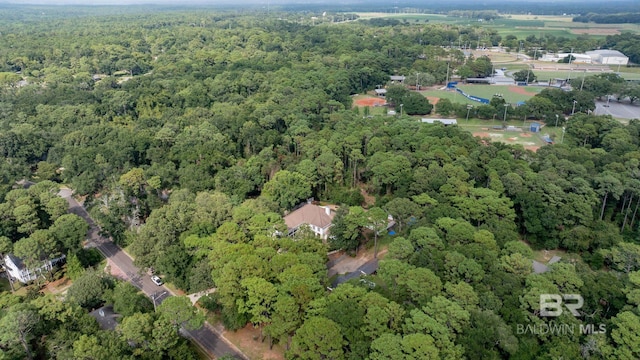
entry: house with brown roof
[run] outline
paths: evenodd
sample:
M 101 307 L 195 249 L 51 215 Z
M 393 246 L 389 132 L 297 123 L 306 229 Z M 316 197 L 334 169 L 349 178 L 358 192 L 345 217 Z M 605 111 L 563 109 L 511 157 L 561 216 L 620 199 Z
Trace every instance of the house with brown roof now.
M 306 225 L 319 237 L 324 240 L 327 240 L 329 233 L 329 229 L 332 225 L 332 221 L 336 213 L 328 206 L 320 206 L 309 203 L 307 203 L 283 217 L 287 227 L 289 236 L 293 235 L 302 225 Z

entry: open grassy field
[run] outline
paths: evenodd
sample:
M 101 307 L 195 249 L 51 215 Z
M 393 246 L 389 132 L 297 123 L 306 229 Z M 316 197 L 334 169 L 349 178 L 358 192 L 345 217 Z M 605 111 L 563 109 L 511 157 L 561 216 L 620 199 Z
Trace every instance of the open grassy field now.
M 394 19 L 411 23 L 438 23 L 452 25 L 471 25 L 495 29 L 501 36 L 514 35 L 521 39 L 525 38 L 531 34 L 541 38 L 545 35 L 561 36 L 569 38 L 575 38 L 583 34 L 602 38 L 608 35 L 618 34 L 625 31 L 640 33 L 640 24 L 598 24 L 574 23 L 571 16 L 516 15 L 509 15 L 495 20 L 482 22 L 470 19 L 437 14 L 391 13 L 357 13 L 361 19 L 382 18 Z
M 444 99 L 448 99 L 454 103 L 459 103 L 466 104 L 477 105 L 480 103 L 468 99 L 457 92 L 453 91 L 439 90 L 430 90 L 426 91 L 419 91 L 423 96 Z
M 492 142 L 500 142 L 513 145 L 518 144 L 522 145 L 526 149 L 536 151 L 541 147 L 547 144 L 542 138 L 543 135 L 548 135 L 555 139 L 555 135 L 550 133 L 546 127 L 539 133 L 532 133 L 528 131 L 508 131 L 496 129 L 492 127 L 504 125 L 501 121 L 492 121 L 471 119 L 470 121 L 460 120 L 458 126 L 467 131 L 471 132 L 474 136 L 489 140 Z M 524 123 L 520 121 L 510 121 L 505 124 L 509 126 L 514 126 L 528 130 L 529 122 Z
M 489 99 L 490 99 L 496 94 L 501 94 L 507 103 L 515 103 L 527 100 L 539 93 L 543 89 L 539 87 L 530 86 L 526 87 L 507 86 L 499 85 L 479 85 L 473 84 L 471 85 L 459 85 L 457 86 L 467 94 Z
M 589 72 L 585 73 L 582 71 L 575 70 L 571 71 L 567 70 L 549 71 L 533 70 L 539 81 L 547 81 L 548 79 L 561 78 L 573 78 L 571 79 L 580 78 L 580 80 L 583 76 L 593 76 L 601 73 L 596 72 Z M 627 80 L 640 80 L 640 72 L 626 72 L 621 69 L 620 76 Z

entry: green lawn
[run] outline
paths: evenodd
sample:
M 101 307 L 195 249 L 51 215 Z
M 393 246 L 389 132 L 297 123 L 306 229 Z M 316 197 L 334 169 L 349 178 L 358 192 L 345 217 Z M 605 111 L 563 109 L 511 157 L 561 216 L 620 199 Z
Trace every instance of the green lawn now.
M 548 79 L 561 78 L 568 78 L 569 76 L 573 79 L 578 78 L 582 78 L 582 76 L 591 76 L 596 75 L 601 73 L 597 72 L 589 72 L 585 73 L 581 70 L 575 70 L 571 71 L 567 70 L 555 71 L 540 71 L 535 69 L 533 70 L 539 81 L 547 81 Z M 620 76 L 627 80 L 640 80 L 640 72 L 634 72 L 639 70 L 633 69 L 634 71 L 627 71 L 632 69 L 632 68 L 627 69 L 621 68 Z M 618 69 L 616 68 L 614 71 Z
M 470 100 L 465 97 L 457 92 L 453 91 L 439 90 L 430 90 L 428 91 L 419 91 L 424 96 L 435 97 L 444 99 L 448 99 L 454 103 L 460 103 L 465 104 L 478 105 L 479 103 L 475 101 Z
M 521 89 L 531 94 L 527 95 L 511 92 L 510 93 L 509 86 L 495 85 L 458 85 L 458 87 L 467 94 L 484 98 L 491 99 L 496 94 L 501 94 L 507 103 L 515 103 L 527 100 L 534 96 L 543 89 L 540 87 L 518 87 Z

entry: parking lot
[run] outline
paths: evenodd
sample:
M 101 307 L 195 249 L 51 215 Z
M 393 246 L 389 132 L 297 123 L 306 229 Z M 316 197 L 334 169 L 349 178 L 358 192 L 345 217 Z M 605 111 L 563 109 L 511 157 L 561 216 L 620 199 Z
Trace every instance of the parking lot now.
M 594 112 L 597 115 L 610 115 L 615 118 L 620 119 L 624 119 L 628 120 L 635 119 L 640 119 L 640 104 L 631 104 L 628 102 L 619 102 L 613 97 L 611 97 L 607 104 L 606 98 L 604 101 L 600 101 L 596 100 L 596 108 Z

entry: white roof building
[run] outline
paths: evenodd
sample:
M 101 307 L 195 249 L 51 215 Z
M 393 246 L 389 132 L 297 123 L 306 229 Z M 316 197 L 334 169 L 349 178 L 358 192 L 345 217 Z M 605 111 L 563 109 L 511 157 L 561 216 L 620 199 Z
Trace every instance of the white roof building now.
M 622 53 L 616 50 L 602 49 L 604 50 L 599 50 L 589 51 L 585 53 L 590 56 L 593 62 L 605 65 L 628 65 L 629 58 Z
M 545 54 L 538 60 L 543 61 L 557 62 L 571 55 L 573 56 L 574 60 L 572 60 L 572 63 L 584 63 L 588 64 L 592 63 L 592 57 L 588 55 L 584 54 L 572 53 L 559 53 L 555 54 Z

